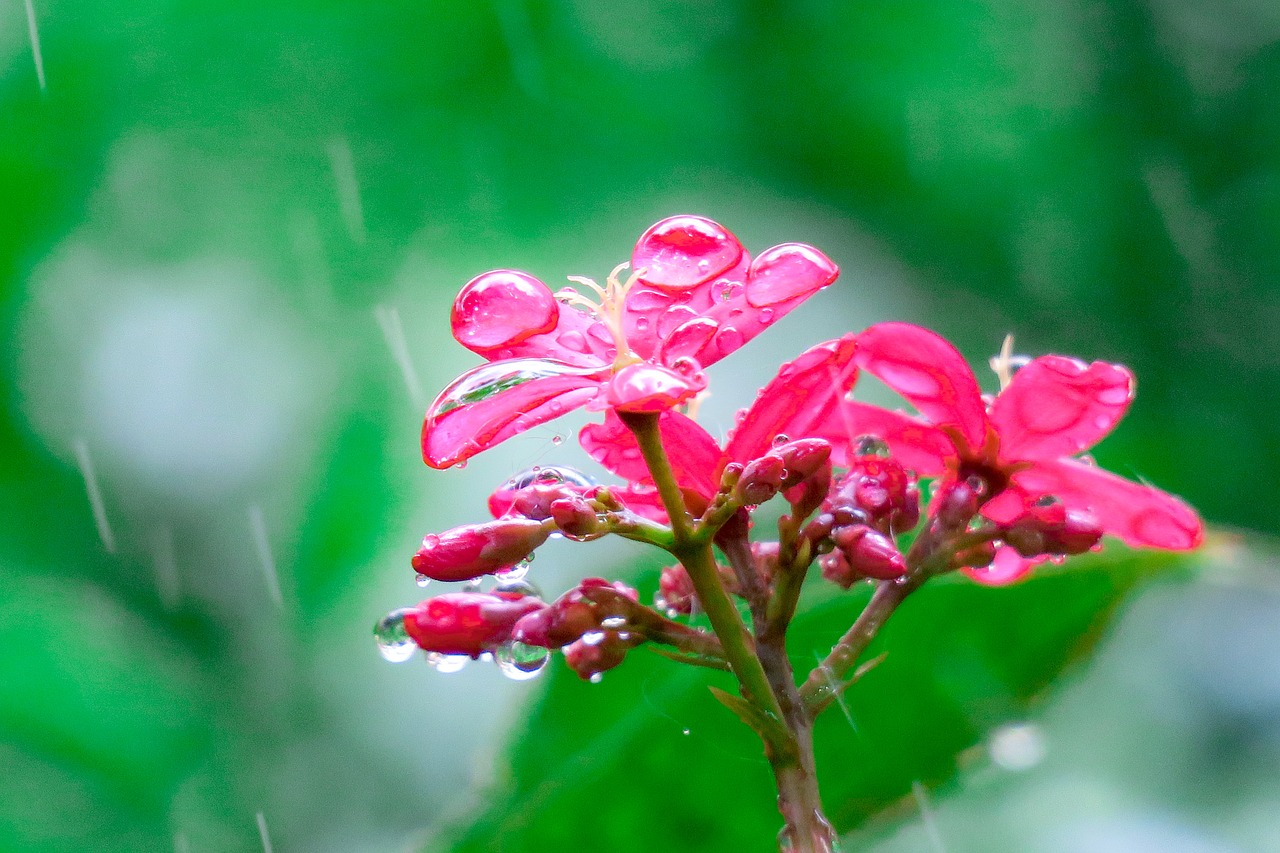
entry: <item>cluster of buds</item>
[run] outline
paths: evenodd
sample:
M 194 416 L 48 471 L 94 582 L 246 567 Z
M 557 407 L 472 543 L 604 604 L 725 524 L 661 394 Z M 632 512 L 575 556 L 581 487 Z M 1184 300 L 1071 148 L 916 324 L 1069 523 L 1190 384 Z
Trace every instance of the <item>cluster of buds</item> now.
M 732 496 L 737 504 L 753 506 L 766 502 L 782 491 L 798 487 L 830 468 L 831 444 L 823 439 L 802 439 L 793 441 L 779 435 L 773 448 L 763 455 L 745 464 L 729 463 L 725 468 L 726 484 L 732 483 Z
M 645 639 L 631 623 L 638 604 L 638 592 L 619 582 L 612 583 L 600 578 L 588 578 L 547 607 L 531 612 L 514 625 L 511 635 L 514 640 L 527 645 L 562 650 L 569 665 L 584 679 L 598 681 L 602 673 L 621 664 L 627 651 Z
M 1026 507 L 1020 516 L 1001 527 L 1001 536 L 1004 542 L 1024 557 L 1031 558 L 1046 555 L 1057 557 L 1081 554 L 1099 547 L 1103 531 L 1093 514 L 1082 511 L 1069 509 L 1060 502 L 1046 497 Z
M 698 609 L 696 592 L 692 580 L 684 566 L 677 564 L 662 568 L 659 580 L 659 589 L 654 604 L 669 615 L 690 615 Z M 760 583 L 767 588 L 770 584 L 777 570 L 779 547 L 778 542 L 751 542 L 750 548 Z M 740 587 L 739 580 L 732 568 L 717 562 L 717 569 L 722 585 L 732 595 L 742 595 L 744 591 Z
M 823 554 L 819 561 L 823 577 L 845 588 L 863 578 L 892 579 L 903 576 L 907 571 L 906 561 L 894 541 L 895 535 L 911 530 L 918 524 L 920 516 L 920 492 L 914 477 L 896 460 L 890 457 L 883 441 L 864 438 L 858 442 L 847 471 L 836 481 L 822 502 L 819 514 L 805 529 L 805 535 Z

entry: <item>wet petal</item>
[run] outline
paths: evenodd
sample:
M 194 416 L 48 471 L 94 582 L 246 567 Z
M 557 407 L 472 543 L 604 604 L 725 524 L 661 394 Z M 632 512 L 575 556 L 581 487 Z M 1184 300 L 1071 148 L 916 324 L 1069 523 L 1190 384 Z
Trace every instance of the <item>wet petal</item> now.
M 1029 574 L 1036 565 L 1045 561 L 1047 557 L 1023 558 L 1014 548 L 1003 546 L 996 551 L 995 559 L 990 566 L 983 568 L 962 568 L 963 572 L 976 582 L 988 586 L 1004 586 L 1014 583 Z
M 738 347 L 740 343 L 723 353 L 714 345 L 714 336 L 721 328 L 734 322 L 745 314 L 745 281 L 751 261 L 749 254 L 741 250 L 737 264 L 690 289 L 676 291 L 655 289 L 638 282 L 625 297 L 623 316 L 624 333 L 632 349 L 643 358 L 654 359 L 664 343 L 676 329 L 698 319 L 704 319 L 715 325 L 711 328 L 712 340 L 699 342 L 697 351 L 673 353 L 671 358 L 691 355 L 705 367 Z M 736 298 L 733 304 L 726 304 L 725 294 Z
M 605 400 L 610 407 L 629 412 L 654 412 L 668 410 L 689 400 L 706 387 L 706 378 L 695 366 L 690 370 L 683 372 L 644 362 L 629 365 L 617 371 L 607 385 Z
M 527 273 L 511 270 L 496 270 L 475 277 L 462 288 L 453 305 L 451 323 L 454 337 L 466 347 L 492 361 L 520 358 L 549 358 L 583 366 L 604 363 L 613 359 L 612 338 L 594 318 L 559 302 L 544 283 Z
M 1198 547 L 1203 540 L 1203 524 L 1195 511 L 1176 497 L 1158 489 L 1128 480 L 1096 467 L 1075 460 L 1039 461 L 1030 467 L 1014 474 L 1014 481 L 1024 490 L 1035 495 L 1053 495 L 1069 508 L 1090 511 L 1100 523 L 1106 533 L 1117 536 L 1131 546 L 1186 550 Z
M 743 252 L 743 247 L 734 235 L 718 223 L 701 216 L 681 215 L 664 219 L 649 228 L 638 240 L 632 255 L 632 270 L 643 271 L 642 282 L 663 291 L 681 291 L 690 289 L 719 275 L 737 264 Z
M 856 381 L 857 369 L 854 360 L 856 347 L 855 336 L 850 334 L 841 338 L 816 345 L 782 367 L 776 377 L 761 390 L 752 406 L 742 414 L 727 443 L 726 456 L 730 461 L 749 461 L 767 452 L 779 434 L 791 438 L 835 438 L 843 443 L 845 439 L 840 428 L 839 409 L 846 394 Z
M 718 484 L 715 480 L 721 466 L 722 451 L 715 439 L 697 423 L 679 412 L 667 411 L 659 417 L 659 429 L 676 481 L 684 489 L 709 497 L 715 493 Z M 634 436 L 613 411 L 609 411 L 602 424 L 589 424 L 580 431 L 580 441 L 585 450 L 607 470 L 632 483 L 651 484 L 651 477 Z
M 1134 384 L 1132 374 L 1123 366 L 1099 362 L 1089 364 L 1062 356 L 1046 356 L 1036 359 L 1020 369 L 992 405 L 990 418 L 1000 437 L 1000 455 L 1007 460 L 1032 459 L 1050 459 L 1073 455 L 1092 446 L 1109 432 L 1124 415 L 1133 396 Z
M 465 373 L 444 389 L 428 410 L 422 432 L 422 447 L 425 463 L 436 468 L 446 468 L 521 432 L 584 405 L 598 394 L 603 372 L 601 368 L 583 368 L 549 360 L 517 359 L 486 364 Z
M 978 384 L 971 369 L 957 350 L 947 341 L 931 331 L 910 324 L 893 322 L 874 325 L 859 335 L 858 365 L 883 381 L 909 401 L 934 425 L 951 427 L 957 430 L 970 449 L 975 451 L 984 446 L 988 423 Z
M 868 435 L 877 436 L 889 445 L 891 454 L 903 467 L 915 471 L 922 476 L 932 476 L 944 472 L 947 460 L 957 457 L 952 441 L 942 431 L 902 412 L 892 411 L 854 401 L 845 401 L 837 417 L 829 425 L 833 434 L 824 436 L 833 443 L 833 460 L 838 464 L 847 465 L 850 452 L 859 437 Z

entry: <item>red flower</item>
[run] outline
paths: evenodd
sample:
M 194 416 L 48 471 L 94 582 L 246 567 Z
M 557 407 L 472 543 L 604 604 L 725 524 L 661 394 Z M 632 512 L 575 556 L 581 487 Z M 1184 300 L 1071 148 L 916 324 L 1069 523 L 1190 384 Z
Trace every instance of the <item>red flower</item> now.
M 465 373 L 446 388 L 428 409 L 422 432 L 423 456 L 431 467 L 446 468 L 523 431 L 581 406 L 637 412 L 670 410 L 706 387 L 702 369 L 732 352 L 836 278 L 839 269 L 815 247 L 789 242 L 766 250 L 753 260 L 733 235 L 714 221 L 696 216 L 676 216 L 655 224 L 640 237 L 631 256 L 632 275 L 625 283 L 618 280 L 619 266 L 603 288 L 585 279 L 573 279 L 593 292 L 593 299 L 570 289 L 556 294 L 528 273 L 502 269 L 481 275 L 464 286 L 453 305 L 452 326 L 455 339 L 490 362 Z
M 1123 366 L 1051 355 L 1034 359 L 1020 369 L 990 403 L 985 402 L 972 371 L 952 345 L 931 331 L 906 323 L 883 323 L 871 327 L 858 336 L 857 364 L 889 385 L 914 405 L 922 419 L 850 401 L 843 407 L 849 435 L 874 434 L 886 439 L 896 458 L 922 475 L 943 475 L 945 495 L 949 484 L 972 482 L 983 492 L 981 512 L 992 520 L 1005 525 L 1025 515 L 1028 508 L 1046 497 L 1056 498 L 1068 512 L 1092 516 L 1103 530 L 1131 545 L 1176 550 L 1194 549 L 1202 542 L 1203 526 L 1195 511 L 1177 498 L 1155 488 L 1115 476 L 1076 456 L 1106 436 L 1124 415 L 1134 394 L 1134 378 Z M 1008 547 L 1002 549 L 991 571 L 976 570 L 970 574 L 985 582 L 1008 583 L 1025 573 L 1033 563 Z

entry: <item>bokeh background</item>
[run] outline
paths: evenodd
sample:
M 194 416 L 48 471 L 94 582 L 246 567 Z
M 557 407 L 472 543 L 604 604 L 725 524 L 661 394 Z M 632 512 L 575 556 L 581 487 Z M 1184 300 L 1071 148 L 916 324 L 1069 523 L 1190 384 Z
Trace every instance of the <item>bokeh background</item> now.
M 570 273 L 603 277 L 650 222 L 679 211 L 718 218 L 755 249 L 791 239 L 818 244 L 844 268 L 842 279 L 714 373 L 709 422 L 722 428 L 783 359 L 819 340 L 890 317 L 934 326 L 980 364 L 1010 331 L 1024 353 L 1060 352 L 1127 363 L 1140 378 L 1133 414 L 1095 454 L 1102 465 L 1186 496 L 1227 538 L 1224 557 L 1149 586 L 1132 601 L 1091 666 L 1078 667 L 1019 724 L 993 734 L 987 759 L 849 844 L 874 851 L 1260 851 L 1280 849 L 1280 586 L 1265 538 L 1277 532 L 1274 495 L 1280 476 L 1280 7 L 1268 0 L 1056 0 L 917 2 L 520 0 L 248 3 L 242 0 L 0 1 L 0 317 L 4 338 L 0 530 L 0 849 L 18 851 L 258 851 L 412 850 L 482 805 L 508 739 L 544 682 L 513 683 L 481 664 L 451 676 L 379 659 L 369 629 L 384 612 L 420 598 L 406 560 L 424 533 L 479 518 L 488 490 L 533 464 L 577 464 L 570 420 L 536 430 L 452 472 L 424 468 L 415 437 L 426 402 L 475 358 L 449 339 L 447 309 L 463 281 L 497 265 L 524 268 L 554 284 Z M 605 543 L 540 553 L 533 576 L 552 595 L 587 573 L 636 574 L 634 551 Z

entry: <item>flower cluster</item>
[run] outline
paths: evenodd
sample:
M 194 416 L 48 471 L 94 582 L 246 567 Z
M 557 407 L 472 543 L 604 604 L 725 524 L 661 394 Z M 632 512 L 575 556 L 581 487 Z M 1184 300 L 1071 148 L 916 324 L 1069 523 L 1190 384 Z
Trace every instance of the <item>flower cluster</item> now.
M 1133 397 L 1134 379 L 1123 366 L 1050 355 L 1028 360 L 1015 371 L 1007 354 L 999 363 L 1000 392 L 985 397 L 973 372 L 953 346 L 931 331 L 904 323 L 884 323 L 813 346 L 783 367 L 744 411 L 723 445 L 692 418 L 691 405 L 706 385 L 704 368 L 732 353 L 837 277 L 837 266 L 811 245 L 787 242 L 752 257 L 726 228 L 700 216 L 676 216 L 657 223 L 638 238 L 625 279 L 620 265 L 602 286 L 584 277 L 557 293 L 528 273 L 498 269 L 466 283 L 452 307 L 453 336 L 487 361 L 450 384 L 429 408 L 422 431 L 423 458 L 433 467 L 449 466 L 582 405 L 604 416 L 580 431 L 581 445 L 621 483 L 604 487 L 570 468 L 535 469 L 510 479 L 490 499 L 491 520 L 428 535 L 411 563 L 423 582 L 498 579 L 495 589 L 441 594 L 403 612 L 393 628 L 430 653 L 474 658 L 519 649 L 560 650 L 583 678 L 596 678 L 644 641 L 687 661 L 740 669 L 720 630 L 690 627 L 680 616 L 711 606 L 705 597 L 736 596 L 746 601 L 755 633 L 785 630 L 807 570 L 816 562 L 824 579 L 845 589 L 864 579 L 915 586 L 934 575 L 959 569 L 984 585 L 1013 583 L 1042 562 L 1095 549 L 1105 534 L 1135 546 L 1182 550 L 1198 546 L 1203 530 L 1196 513 L 1172 495 L 1099 469 L 1083 454 L 1120 422 Z M 664 548 L 679 560 L 662 573 L 657 608 L 645 607 L 629 587 L 592 578 L 552 602 L 545 602 L 517 578 L 535 550 L 553 536 L 588 541 L 611 533 Z M 872 374 L 902 396 L 913 412 L 875 407 L 852 398 L 861 371 Z M 750 542 L 755 508 L 780 496 L 787 506 L 774 539 Z

